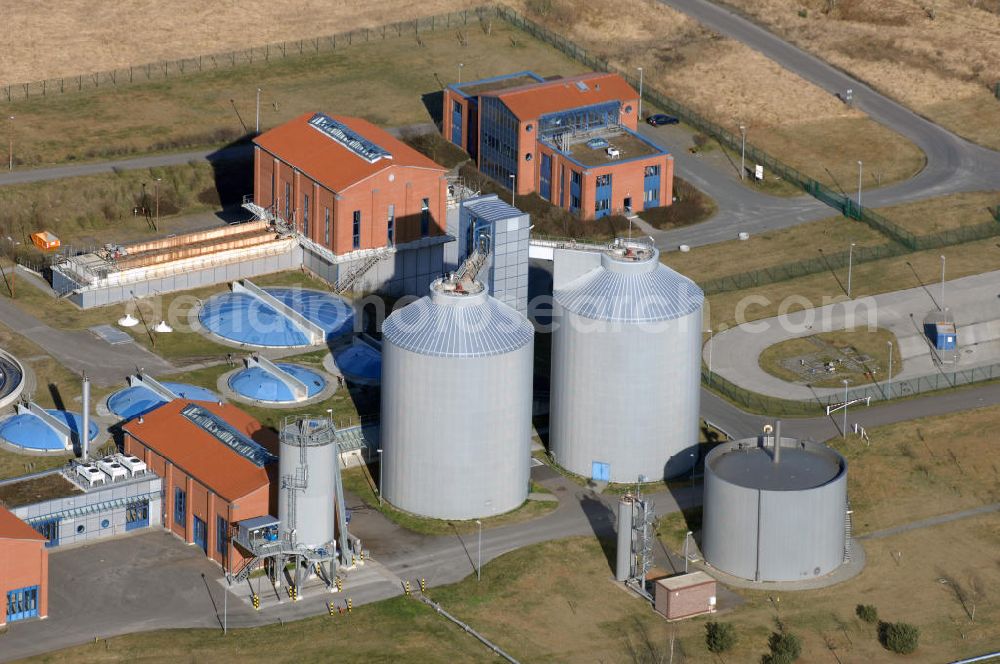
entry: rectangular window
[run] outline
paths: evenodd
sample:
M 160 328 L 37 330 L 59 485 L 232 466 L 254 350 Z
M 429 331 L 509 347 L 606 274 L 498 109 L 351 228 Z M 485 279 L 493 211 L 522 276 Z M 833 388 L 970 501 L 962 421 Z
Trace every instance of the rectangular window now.
M 361 227 L 361 211 L 356 209 L 353 213 L 353 227 L 352 231 L 353 235 L 352 245 L 354 250 L 360 249 L 361 243 L 360 237 Z
M 7 619 L 12 622 L 38 616 L 38 586 L 29 587 L 8 591 L 7 596 Z
M 303 197 L 303 233 L 307 238 L 310 237 L 310 204 L 309 195 L 305 194 Z
M 324 244 L 329 247 L 330 243 L 330 210 L 327 206 L 325 209 L 324 222 Z
M 208 553 L 207 530 L 207 525 L 203 520 L 196 516 L 193 516 L 193 542 L 207 554 Z
M 126 511 L 126 531 L 132 530 L 149 526 L 149 499 L 144 499 L 127 504 Z
M 221 516 L 217 516 L 216 551 L 222 555 L 224 561 L 227 552 L 228 534 L 229 523 Z
M 644 203 L 659 203 L 659 189 L 651 189 L 649 190 L 645 190 L 644 195 Z
M 429 198 L 422 198 L 422 205 L 420 223 L 420 234 L 422 238 L 428 237 L 429 233 L 430 221 Z
M 186 528 L 186 492 L 182 489 L 178 487 L 175 487 L 174 498 L 174 523 L 182 526 L 182 528 Z
M 605 211 L 610 209 L 610 199 L 600 199 L 595 202 L 595 212 Z
M 582 183 L 582 174 L 576 171 L 572 171 L 571 180 L 572 178 L 572 184 L 578 185 Z
M 387 246 L 395 246 L 394 228 L 395 224 L 395 209 L 394 204 L 388 204 L 387 221 Z
M 291 184 L 288 182 L 285 183 L 284 210 L 284 217 L 287 222 L 291 217 Z
M 575 210 L 580 208 L 580 198 L 576 195 L 571 195 L 571 209 Z
M 659 165 L 652 165 L 647 167 L 646 165 L 644 174 L 646 177 L 659 175 Z
M 59 530 L 60 518 L 51 518 L 35 522 L 29 524 L 47 540 L 45 546 L 50 548 L 59 545 Z
M 462 104 L 458 101 L 453 101 L 453 112 L 459 114 L 461 114 L 463 110 Z
M 597 176 L 596 181 L 596 187 L 609 186 L 611 183 L 611 174 L 605 174 Z

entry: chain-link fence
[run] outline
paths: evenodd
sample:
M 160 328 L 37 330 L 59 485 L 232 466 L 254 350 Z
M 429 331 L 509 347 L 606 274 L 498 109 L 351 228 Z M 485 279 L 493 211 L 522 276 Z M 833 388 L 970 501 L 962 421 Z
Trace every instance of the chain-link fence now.
M 147 81 L 168 79 L 204 71 L 235 68 L 240 66 L 326 52 L 358 44 L 412 36 L 427 32 L 460 28 L 487 18 L 494 11 L 486 6 L 436 15 L 369 28 L 363 28 L 315 38 L 278 42 L 236 50 L 173 60 L 166 60 L 80 75 L 4 85 L 0 89 L 0 101 L 10 102 L 102 88 L 114 88 Z

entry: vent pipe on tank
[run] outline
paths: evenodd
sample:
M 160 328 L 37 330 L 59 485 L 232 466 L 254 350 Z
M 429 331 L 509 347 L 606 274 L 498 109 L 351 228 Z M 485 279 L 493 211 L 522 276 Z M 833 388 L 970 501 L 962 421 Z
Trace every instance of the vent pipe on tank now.
M 81 453 L 81 457 L 85 462 L 89 456 L 89 433 L 90 419 L 89 415 L 90 403 L 90 382 L 84 372 L 82 387 L 82 418 L 81 429 L 78 433 L 78 437 Z
M 781 420 L 776 420 L 774 430 L 774 438 L 772 458 L 773 463 L 777 465 L 780 461 L 781 451 Z

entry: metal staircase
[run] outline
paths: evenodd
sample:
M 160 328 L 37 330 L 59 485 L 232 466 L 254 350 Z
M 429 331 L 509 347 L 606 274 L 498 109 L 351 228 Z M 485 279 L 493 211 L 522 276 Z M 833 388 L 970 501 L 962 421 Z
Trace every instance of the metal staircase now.
M 485 263 L 489 257 L 490 253 L 488 249 L 482 250 L 477 248 L 466 260 L 460 267 L 457 273 L 457 278 L 462 281 L 467 280 L 475 280 Z
M 851 561 L 852 524 L 852 518 L 853 510 L 851 509 L 849 500 L 848 499 L 845 510 L 845 527 L 844 563 Z
M 343 277 L 338 279 L 334 289 L 338 295 L 342 295 L 351 290 L 358 281 L 363 276 L 388 255 L 394 253 L 394 249 L 386 248 L 368 256 L 359 263 L 351 267 Z

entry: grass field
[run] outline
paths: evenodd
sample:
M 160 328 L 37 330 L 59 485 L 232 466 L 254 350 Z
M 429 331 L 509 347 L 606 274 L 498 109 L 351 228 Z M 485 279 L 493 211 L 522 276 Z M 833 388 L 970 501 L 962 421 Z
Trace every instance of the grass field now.
M 893 375 L 904 369 L 898 343 L 893 333 L 883 328 L 872 330 L 862 328 L 854 330 L 841 330 L 811 335 L 829 349 L 823 351 L 807 337 L 786 340 L 765 349 L 759 357 L 760 367 L 768 373 L 784 380 L 797 383 L 806 383 L 800 375 L 782 365 L 782 361 L 804 355 L 819 354 L 820 361 L 836 363 L 840 356 L 839 349 L 852 349 L 856 354 L 871 357 L 874 361 L 867 363 L 864 371 L 853 371 L 837 365 L 836 374 L 807 382 L 814 387 L 840 387 L 845 378 L 854 386 L 883 381 L 888 376 L 888 343 L 893 342 Z
M 993 515 L 866 542 L 867 566 L 859 577 L 832 588 L 802 593 L 738 591 L 744 602 L 736 608 L 725 609 L 710 619 L 734 623 L 738 637 L 734 649 L 723 656 L 722 662 L 758 662 L 778 619 L 803 641 L 802 662 L 895 661 L 877 642 L 873 627 L 855 618 L 854 607 L 861 602 L 877 605 L 881 619 L 909 621 L 921 629 L 920 646 L 911 661 L 946 661 L 987 651 L 1000 635 L 999 611 L 994 592 L 1000 581 L 995 552 L 1000 544 L 1000 517 Z M 429 589 L 429 596 L 522 662 L 667 662 L 673 635 L 675 662 L 714 663 L 721 661 L 706 650 L 704 638 L 705 617 L 669 624 L 652 612 L 647 603 L 612 583 L 610 564 L 600 544 L 591 538 L 573 538 L 532 546 L 505 555 L 485 565 L 480 583 L 473 576 L 455 585 Z M 482 645 L 413 599 L 399 598 L 356 608 L 351 617 L 320 617 L 251 630 L 235 630 L 225 639 L 218 630 L 169 630 L 120 637 L 34 658 L 29 662 L 53 662 L 69 657 L 82 664 L 117 662 L 226 661 L 254 653 L 279 641 L 299 644 L 294 648 L 275 648 L 268 656 L 276 662 L 324 661 L 332 651 L 347 661 L 384 662 L 478 662 L 497 661 Z M 974 624 L 953 592 L 957 584 L 977 606 Z
M 738 134 L 741 123 L 747 127 L 747 140 L 829 186 L 851 188 L 857 177 L 857 159 L 863 160 L 872 186 L 878 178 L 882 184 L 909 178 L 923 167 L 925 157 L 916 146 L 855 110 L 849 109 L 836 98 L 786 70 L 737 41 L 717 35 L 681 13 L 653 0 L 625 0 L 611 4 L 588 6 L 586 12 L 577 11 L 575 0 L 518 0 L 510 4 L 551 29 L 570 38 L 597 55 L 630 72 L 643 66 L 645 85 L 656 88 Z
M 877 3 L 858 0 L 725 0 L 731 5 L 748 14 L 780 35 L 856 76 L 936 122 L 969 139 L 995 149 L 1000 148 L 1000 102 L 992 92 L 1000 66 L 1000 51 L 995 47 L 1000 35 L 1000 4 L 995 0 L 937 0 L 933 2 L 912 2 L 908 0 L 883 0 Z
M 711 218 L 717 210 L 717 206 L 714 200 L 706 193 L 701 191 L 688 182 L 679 177 L 675 177 L 673 181 L 673 194 L 676 199 L 671 205 L 649 209 L 639 214 L 641 218 L 655 228 L 665 230 L 691 225 Z
M 224 144 L 254 129 L 256 88 L 261 88 L 261 127 L 265 130 L 310 110 L 361 116 L 383 127 L 430 122 L 441 114 L 441 87 L 457 80 L 461 61 L 464 81 L 530 68 L 543 76 L 583 72 L 582 66 L 556 51 L 496 21 L 489 36 L 477 24 L 462 32 L 468 45 L 462 47 L 455 29 L 422 34 L 420 46 L 413 37 L 358 44 L 331 52 L 139 84 L 112 90 L 103 89 L 8 104 L 5 108 L 17 119 L 13 122 L 14 156 L 17 163 L 30 165 L 111 158 L 116 156 Z M 233 105 L 249 128 L 244 128 Z M 424 4 L 419 11 L 431 11 Z
M 940 255 L 947 256 L 947 279 L 954 279 L 1000 268 L 1000 244 L 995 238 L 873 261 L 853 266 L 852 295 L 856 298 L 904 289 L 919 287 L 921 283 L 933 283 L 940 278 Z M 836 277 L 828 271 L 755 288 L 712 295 L 708 299 L 711 329 L 718 331 L 741 322 L 747 322 L 777 315 L 780 306 L 791 297 L 804 298 L 815 307 L 830 303 L 844 296 L 843 285 L 846 281 L 846 268 L 837 271 Z M 801 308 L 799 303 L 787 310 L 795 311 Z
M 878 211 L 893 222 L 918 236 L 930 234 L 988 223 L 998 223 L 993 212 L 1000 203 L 1000 192 L 968 192 L 948 195 L 908 204 L 889 207 Z

